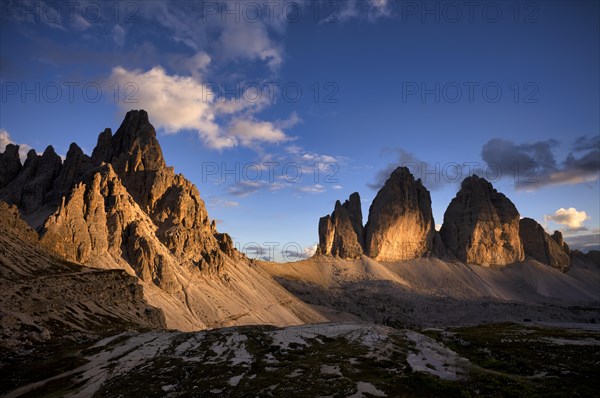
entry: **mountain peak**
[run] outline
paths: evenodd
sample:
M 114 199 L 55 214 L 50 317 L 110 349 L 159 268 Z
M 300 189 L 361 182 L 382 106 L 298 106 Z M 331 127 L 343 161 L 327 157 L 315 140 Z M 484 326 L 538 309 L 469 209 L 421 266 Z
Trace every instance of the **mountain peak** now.
M 477 189 L 478 186 L 485 190 L 496 191 L 491 183 L 484 178 L 474 174 L 467 177 L 462 181 L 461 186 L 461 190 L 470 190 Z
M 161 148 L 156 138 L 156 132 L 149 120 L 147 112 L 143 110 L 132 110 L 127 113 L 124 120 L 112 139 L 113 161 L 117 160 L 116 169 L 123 165 L 124 161 L 130 163 L 132 160 L 136 164 L 129 164 L 136 170 L 141 169 L 146 170 L 160 170 L 166 167 Z M 134 171 L 130 167 L 128 170 Z
M 429 191 L 423 185 L 420 180 L 416 180 L 407 167 L 398 167 L 393 171 L 388 179 L 378 192 L 369 209 L 368 221 L 365 227 L 365 253 L 376 260 L 386 261 L 407 260 L 421 257 L 429 254 L 432 250 L 435 231 Z
M 523 246 L 519 234 L 519 222 L 520 216 L 514 204 L 503 194 L 497 191 L 486 179 L 474 175 L 465 178 L 461 184 L 461 188 L 449 205 L 444 215 L 444 222 L 440 232 L 445 245 L 452 252 L 462 261 L 471 264 L 488 265 L 504 265 L 524 260 Z
M 398 180 L 398 179 L 402 180 L 407 179 L 413 181 L 414 181 L 414 177 L 408 168 L 409 167 L 399 166 L 393 171 L 388 179 L 388 181 L 392 180 Z

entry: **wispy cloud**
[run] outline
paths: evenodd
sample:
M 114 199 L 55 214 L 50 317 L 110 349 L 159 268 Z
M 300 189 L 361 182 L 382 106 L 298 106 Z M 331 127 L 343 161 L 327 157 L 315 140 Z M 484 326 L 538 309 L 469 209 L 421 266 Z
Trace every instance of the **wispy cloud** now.
M 298 188 L 298 191 L 306 193 L 311 193 L 315 194 L 318 193 L 322 193 L 326 190 L 324 186 L 320 184 L 313 184 L 315 185 L 303 186 Z
M 239 165 L 236 170 L 234 181 L 226 187 L 226 193 L 240 198 L 267 191 L 291 190 L 292 192 L 316 194 L 325 192 L 329 189 L 337 190 L 342 189 L 340 182 L 340 171 L 346 163 L 346 159 L 342 157 L 308 151 L 298 145 L 288 145 L 278 152 L 263 152 L 257 161 L 247 163 L 249 171 L 244 172 L 246 166 Z M 219 185 L 228 182 L 226 178 L 215 181 Z M 234 165 L 230 165 L 230 169 L 234 169 Z
M 389 0 L 346 0 L 344 1 L 332 1 L 320 3 L 322 10 L 320 10 L 323 15 L 322 23 L 342 22 L 341 23 L 349 22 L 353 20 L 365 20 L 371 22 L 375 22 L 381 18 L 386 17 L 392 17 L 394 14 Z
M 271 192 L 280 190 L 283 186 L 283 184 L 278 182 L 258 181 L 238 181 L 229 186 L 227 189 L 228 194 L 238 197 L 242 198 L 258 192 L 266 190 Z
M 121 47 L 124 45 L 125 41 L 126 31 L 121 25 L 117 24 L 112 28 L 112 37 L 114 42 L 117 46 Z
M 215 196 L 211 196 L 213 197 L 209 197 L 208 201 L 210 206 L 217 207 L 227 208 L 231 208 L 239 206 L 239 202 L 231 200 L 228 200 L 221 197 Z

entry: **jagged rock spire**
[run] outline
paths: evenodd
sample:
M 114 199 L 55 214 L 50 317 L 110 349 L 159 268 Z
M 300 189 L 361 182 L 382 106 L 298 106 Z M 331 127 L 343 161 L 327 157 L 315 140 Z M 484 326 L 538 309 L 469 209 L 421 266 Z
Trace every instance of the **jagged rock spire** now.
M 365 253 L 376 260 L 386 261 L 407 260 L 429 255 L 432 251 L 435 232 L 435 225 L 432 213 L 430 196 L 429 192 L 423 185 L 420 179 L 415 180 L 407 167 L 397 167 L 377 194 L 370 207 L 368 221 L 365 227 Z
M 317 251 L 320 254 L 338 256 L 344 258 L 351 258 L 360 257 L 363 253 L 363 236 L 362 213 L 359 193 L 355 192 L 342 205 L 339 200 L 336 202 L 334 210 L 332 214 L 321 218 L 319 222 L 319 245 Z

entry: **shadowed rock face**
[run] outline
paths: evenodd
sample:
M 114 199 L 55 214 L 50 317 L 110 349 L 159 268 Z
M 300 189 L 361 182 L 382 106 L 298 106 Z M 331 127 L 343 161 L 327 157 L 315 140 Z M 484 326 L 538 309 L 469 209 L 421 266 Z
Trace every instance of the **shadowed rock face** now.
M 377 194 L 370 207 L 368 221 L 365 227 L 365 250 L 366 254 L 376 260 L 385 261 L 407 260 L 421 257 L 432 252 L 435 230 L 435 225 L 431 208 L 431 201 L 429 192 L 423 185 L 420 180 L 415 180 L 407 167 L 398 167 L 391 175 Z
M 462 182 L 461 189 L 448 207 L 444 215 L 444 222 L 440 232 L 445 246 L 449 250 L 462 261 L 470 264 L 487 265 L 504 265 L 524 260 L 524 253 L 519 234 L 519 214 L 513 203 L 505 196 L 494 189 L 492 185 L 483 178 L 473 175 Z
M 534 220 L 529 218 L 524 218 L 520 220 L 520 235 L 526 255 L 527 255 L 537 260 L 561 271 L 566 272 L 570 264 L 570 258 L 564 250 L 562 246 L 557 243 L 554 238 L 547 234 L 542 226 Z M 562 234 L 557 231 L 559 234 L 562 242 Z
M 569 247 L 568 245 L 564 240 L 561 232 L 557 230 L 556 230 L 551 237 L 563 250 L 569 257 L 571 256 L 571 252 Z
M 21 170 L 22 167 L 19 156 L 19 146 L 11 144 L 8 144 L 6 147 L 4 152 L 0 154 L 0 189 L 4 188 L 7 184 L 15 178 Z
M 355 191 L 343 205 L 337 200 L 332 214 L 321 218 L 319 222 L 319 245 L 317 251 L 318 254 L 332 255 L 344 258 L 353 258 L 360 257 L 363 253 L 363 237 L 362 214 L 360 199 L 359 194 Z
M 52 146 L 48 146 L 42 155 L 38 155 L 33 149 L 29 151 L 25 163 L 16 176 L 15 174 L 11 181 L 6 181 L 4 187 L 0 192 L 0 200 L 16 205 L 24 215 L 30 215 L 41 210 L 51 199 L 51 192 L 54 181 L 60 173 L 62 166 L 62 160 L 55 152 Z

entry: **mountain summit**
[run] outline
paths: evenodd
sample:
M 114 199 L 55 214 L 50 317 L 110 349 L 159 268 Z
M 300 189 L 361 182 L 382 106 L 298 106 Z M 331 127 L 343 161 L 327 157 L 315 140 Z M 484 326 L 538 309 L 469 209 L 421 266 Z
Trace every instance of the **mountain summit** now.
M 435 232 L 435 225 L 432 213 L 430 193 L 423 185 L 420 179 L 415 180 L 407 167 L 398 167 L 392 173 L 377 194 L 370 207 L 368 221 L 365 227 L 365 245 L 367 254 L 374 259 L 384 261 L 407 260 L 422 257 L 432 251 Z
M 493 188 L 492 184 L 476 175 L 468 177 L 462 182 L 460 190 L 451 202 L 444 215 L 444 221 L 440 233 L 446 247 L 462 261 L 469 264 L 488 265 L 504 265 L 525 260 L 525 256 L 519 233 L 519 223 L 520 215 L 513 203 L 504 195 Z

